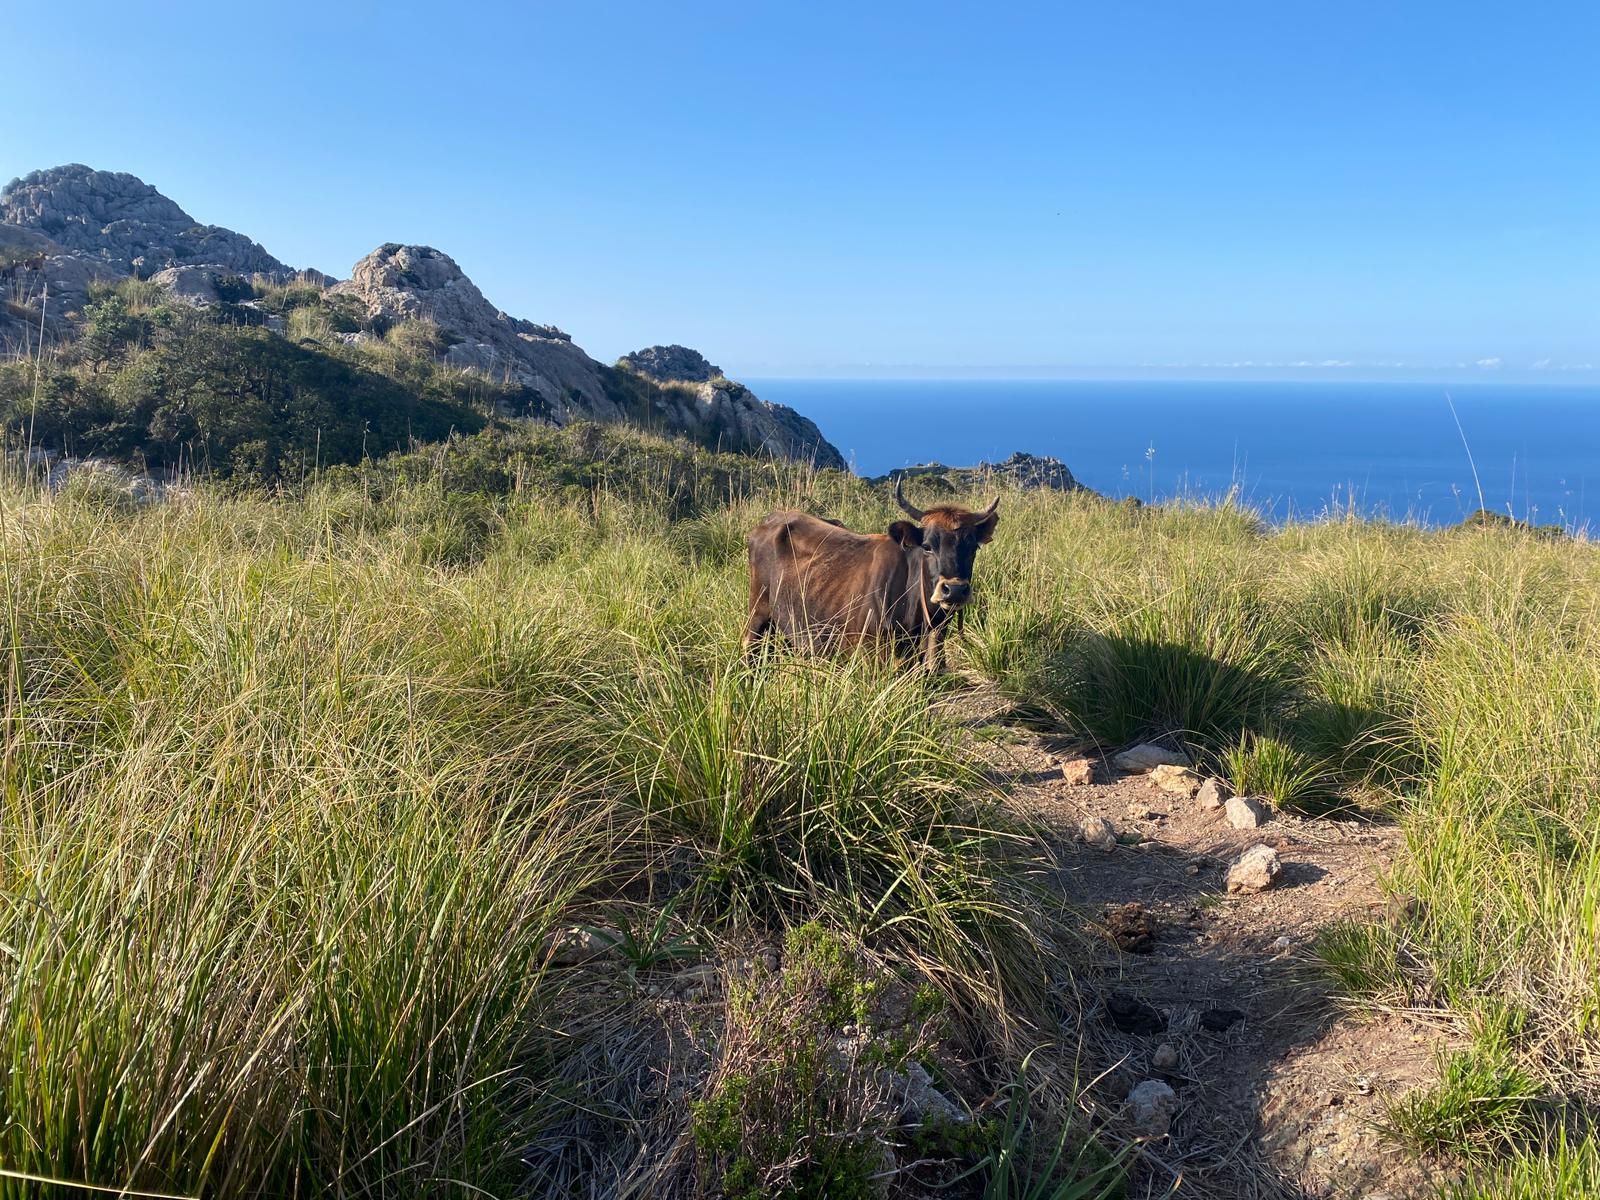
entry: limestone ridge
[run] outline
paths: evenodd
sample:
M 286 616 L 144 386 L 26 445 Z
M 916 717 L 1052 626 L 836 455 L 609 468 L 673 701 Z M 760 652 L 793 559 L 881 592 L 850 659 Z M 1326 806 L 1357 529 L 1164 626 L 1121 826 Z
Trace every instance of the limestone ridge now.
M 573 419 L 620 421 L 630 416 L 608 391 L 600 366 L 557 328 L 511 317 L 489 302 L 449 255 L 430 247 L 390 243 L 381 246 L 355 264 L 349 279 L 332 290 L 356 297 L 365 308 L 368 322 L 380 330 L 399 321 L 419 319 L 434 321 L 448 345 L 444 357 L 448 363 L 516 381 L 538 392 L 558 424 Z
M 693 351 L 678 346 L 649 348 L 611 367 L 592 359 L 558 328 L 512 317 L 492 305 L 449 255 L 430 247 L 386 243 L 359 261 L 342 284 L 314 270 L 296 272 L 241 233 L 198 223 L 178 205 L 135 176 L 73 164 L 31 173 L 0 189 L 0 345 L 28 345 L 44 320 L 52 336 L 68 335 L 95 282 L 135 276 L 160 284 L 178 301 L 201 306 L 224 302 L 241 281 L 259 275 L 280 283 L 296 278 L 357 299 L 365 311 L 364 337 L 404 320 L 430 319 L 441 331 L 445 363 L 517 382 L 538 395 L 540 412 L 558 424 L 580 419 L 638 424 L 728 451 L 775 455 L 843 470 L 845 461 L 812 422 L 786 406 L 763 402 Z M 266 320 L 267 326 L 281 333 L 282 321 Z
M 950 491 L 980 489 L 997 480 L 1025 490 L 1089 491 L 1059 459 L 1018 451 L 999 463 L 981 462 L 972 467 L 954 467 L 935 462 L 895 469 L 873 481 L 888 483 L 899 477 L 920 478 L 926 483 L 941 484 Z
M 96 171 L 77 163 L 29 174 L 9 185 L 0 195 L 0 222 L 44 235 L 64 251 L 97 258 L 119 273 L 146 277 L 168 267 L 196 263 L 212 264 L 244 274 L 289 275 L 289 268 L 247 237 L 222 227 L 199 224 L 173 201 L 129 173 Z
M 704 445 L 812 462 L 818 467 L 847 470 L 844 460 L 813 422 L 790 407 L 760 400 L 744 386 L 726 378 L 721 370 L 696 351 L 677 345 L 649 347 L 620 358 L 617 367 L 659 387 L 661 405 L 673 426 L 684 430 Z
M 709 362 L 701 353 L 675 344 L 666 346 L 652 346 L 625 356 L 618 361 L 617 366 L 661 382 L 708 382 L 724 376 L 722 369 Z
M 26 261 L 36 277 L 27 281 L 41 292 L 47 282 L 56 314 L 76 311 L 86 301 L 90 283 L 135 275 L 145 279 L 170 268 L 205 264 L 219 272 L 287 279 L 293 272 L 257 243 L 232 230 L 199 223 L 175 203 L 130 173 L 96 171 L 78 163 L 31 173 L 10 183 L 0 194 L 0 269 Z

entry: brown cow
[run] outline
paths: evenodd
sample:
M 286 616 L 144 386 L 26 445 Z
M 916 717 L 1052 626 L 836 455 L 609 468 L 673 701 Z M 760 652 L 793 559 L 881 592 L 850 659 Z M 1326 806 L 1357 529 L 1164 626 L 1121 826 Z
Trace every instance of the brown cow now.
M 929 670 L 943 669 L 943 639 L 950 616 L 971 601 L 971 575 L 977 548 L 991 540 L 998 522 L 998 498 L 981 514 L 950 505 L 920 511 L 905 501 L 897 478 L 894 499 L 916 522 L 894 521 L 886 534 L 859 534 L 830 521 L 795 511 L 775 512 L 757 525 L 747 540 L 750 574 L 749 617 L 743 638 L 750 652 L 774 629 L 802 648 L 826 650 L 877 643 L 904 658 L 916 654 Z

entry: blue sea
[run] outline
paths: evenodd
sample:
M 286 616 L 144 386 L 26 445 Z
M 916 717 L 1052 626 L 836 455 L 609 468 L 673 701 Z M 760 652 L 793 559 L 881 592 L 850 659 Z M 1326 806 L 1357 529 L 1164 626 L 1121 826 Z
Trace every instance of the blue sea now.
M 1479 489 L 1485 506 L 1520 519 L 1575 528 L 1600 527 L 1600 385 L 1261 382 L 765 379 L 748 381 L 762 398 L 790 405 L 813 420 L 862 475 L 935 460 L 954 466 L 1000 460 L 1019 450 L 1061 458 L 1081 482 L 1105 494 L 1151 500 L 1222 497 L 1232 489 L 1271 519 L 1310 518 L 1351 511 L 1438 525 L 1452 523 L 1479 507 Z

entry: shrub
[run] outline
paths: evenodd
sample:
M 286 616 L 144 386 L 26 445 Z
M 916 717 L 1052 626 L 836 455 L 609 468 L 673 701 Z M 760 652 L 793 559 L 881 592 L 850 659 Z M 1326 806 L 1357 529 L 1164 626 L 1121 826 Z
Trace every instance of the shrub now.
M 898 1104 L 888 1091 L 884 1069 L 901 1066 L 916 1036 L 880 1025 L 872 1001 L 890 982 L 867 966 L 857 953 L 817 924 L 792 929 L 786 940 L 781 975 L 730 985 L 723 1035 L 704 1097 L 692 1104 L 693 1130 L 702 1185 L 733 1200 L 778 1196 L 827 1200 L 869 1200 L 882 1194 L 882 1179 L 890 1170 Z M 883 1043 L 892 1033 L 900 1036 L 900 1049 L 886 1054 Z

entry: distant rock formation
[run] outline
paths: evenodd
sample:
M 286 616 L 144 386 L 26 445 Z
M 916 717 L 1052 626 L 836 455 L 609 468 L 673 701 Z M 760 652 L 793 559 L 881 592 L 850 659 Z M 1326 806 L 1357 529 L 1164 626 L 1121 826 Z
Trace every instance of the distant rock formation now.
M 711 363 L 697 351 L 676 344 L 664 346 L 651 346 L 620 358 L 616 366 L 662 382 L 707 382 L 723 377 L 722 369 Z
M 656 385 L 656 405 L 670 427 L 681 430 L 705 446 L 742 453 L 757 453 L 808 462 L 825 469 L 848 470 L 842 454 L 825 439 L 815 423 L 788 406 L 763 401 L 742 385 L 728 379 L 698 352 L 679 346 L 655 346 L 628 355 L 618 360 L 618 368 Z
M 129 173 L 95 171 L 80 164 L 70 164 L 25 175 L 0 191 L 0 223 L 33 231 L 49 238 L 64 252 L 96 258 L 116 272 L 146 277 L 166 268 L 186 264 L 211 264 L 244 274 L 288 275 L 291 270 L 257 243 L 236 232 L 218 226 L 200 225 L 169 198 Z
M 965 490 L 998 480 L 1025 489 L 1041 489 L 1059 491 L 1091 491 L 1077 480 L 1065 464 L 1053 457 L 1036 455 L 1018 451 L 999 463 L 981 462 L 971 467 L 951 467 L 937 462 L 894 469 L 874 482 L 889 482 L 899 477 L 935 480 L 951 491 Z
M 449 255 L 430 247 L 385 243 L 355 264 L 349 279 L 332 290 L 358 298 L 365 307 L 368 321 L 379 329 L 403 320 L 423 319 L 435 322 L 448 344 L 445 361 L 524 384 L 541 394 L 557 422 L 578 418 L 606 421 L 624 420 L 628 415 L 609 394 L 600 373 L 602 366 L 573 344 L 569 336 L 557 328 L 511 317 L 489 302 Z
M 695 351 L 679 346 L 649 347 L 611 368 L 592 359 L 561 329 L 509 316 L 488 301 L 450 256 L 432 247 L 386 243 L 359 261 L 344 284 L 313 270 L 296 273 L 257 243 L 229 229 L 198 224 L 173 201 L 132 175 L 73 164 L 27 174 L 0 192 L 0 349 L 22 350 L 36 341 L 41 318 L 48 337 L 68 329 L 88 299 L 92 283 L 134 275 L 165 287 L 176 301 L 199 306 L 239 301 L 238 289 L 258 274 L 280 283 L 295 278 L 359 300 L 368 332 L 345 335 L 356 340 L 405 320 L 429 320 L 441 331 L 444 363 L 521 384 L 539 396 L 538 410 L 557 423 L 580 419 L 637 424 L 733 452 L 769 454 L 845 470 L 844 460 L 813 423 L 786 406 L 764 403 Z M 282 318 L 262 313 L 259 323 L 282 332 Z

